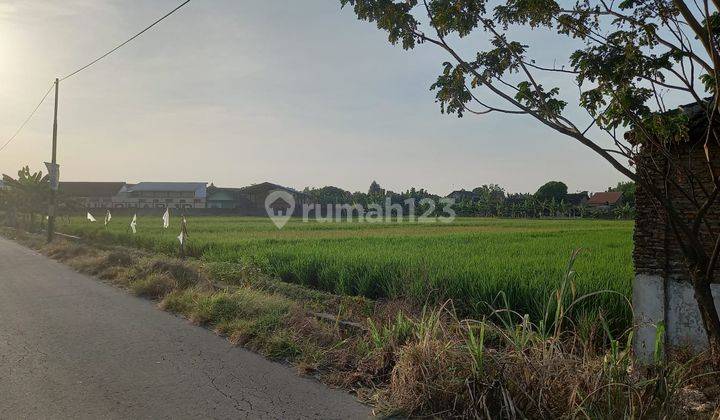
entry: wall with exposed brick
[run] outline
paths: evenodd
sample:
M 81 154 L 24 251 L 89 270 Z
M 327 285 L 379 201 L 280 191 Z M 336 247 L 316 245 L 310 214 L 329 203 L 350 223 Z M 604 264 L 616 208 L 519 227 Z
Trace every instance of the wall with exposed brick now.
M 665 209 L 646 188 L 639 183 L 636 194 L 636 213 L 633 256 L 636 275 L 633 287 L 633 301 L 636 325 L 635 352 L 639 359 L 648 362 L 652 362 L 657 324 L 662 322 L 666 327 L 665 344 L 673 346 L 688 346 L 699 349 L 706 345 L 706 340 L 680 244 L 670 226 Z M 693 221 L 699 208 L 694 199 L 701 205 L 707 193 L 713 190 L 712 178 L 707 166 L 702 142 L 680 144 L 664 155 L 650 149 L 642 150 L 637 162 L 638 174 L 652 180 L 652 184 L 660 191 L 664 192 L 684 220 Z M 712 251 L 716 237 L 720 232 L 720 204 L 715 203 L 707 213 L 708 224 L 702 227 L 702 242 L 709 255 Z M 717 306 L 720 306 L 720 287 L 713 286 Z M 710 156 L 720 156 L 720 148 L 715 146 L 710 149 Z M 666 185 L 672 181 L 689 194 L 684 194 L 676 188 Z M 720 284 L 720 269 L 715 272 L 715 282 Z M 720 168 L 720 158 L 714 160 L 714 166 Z M 676 162 L 676 166 L 667 163 Z
M 636 272 L 644 274 L 663 274 L 688 279 L 688 274 L 683 261 L 684 257 L 679 243 L 667 222 L 667 216 L 663 206 L 659 204 L 649 191 L 638 185 L 636 195 L 636 221 L 634 235 L 635 247 L 633 256 Z M 684 195 L 675 188 L 667 187 L 663 178 L 659 173 L 650 176 L 656 188 L 661 191 L 667 191 L 667 195 L 682 218 L 691 222 L 697 214 L 698 205 L 692 203 L 693 198 L 701 205 L 707 193 L 711 192 L 713 188 L 712 178 L 707 166 L 704 149 L 701 143 L 696 143 L 691 145 L 685 144 L 673 148 L 670 158 L 658 156 L 658 153 L 642 152 L 638 161 L 638 174 L 642 173 L 644 168 L 651 167 L 667 171 L 668 166 L 683 167 L 690 169 L 685 171 L 675 169 L 668 174 L 670 179 L 690 194 Z M 712 251 L 717 234 L 720 233 L 720 200 L 709 209 L 707 214 L 708 224 L 714 234 L 709 233 L 708 226 L 704 225 L 701 230 L 703 242 L 709 255 Z M 720 156 L 720 148 L 711 147 L 711 156 Z M 720 157 L 713 162 L 715 167 L 720 168 Z M 670 159 L 677 161 L 678 165 L 666 165 Z M 720 282 L 720 269 L 715 276 L 716 281 Z

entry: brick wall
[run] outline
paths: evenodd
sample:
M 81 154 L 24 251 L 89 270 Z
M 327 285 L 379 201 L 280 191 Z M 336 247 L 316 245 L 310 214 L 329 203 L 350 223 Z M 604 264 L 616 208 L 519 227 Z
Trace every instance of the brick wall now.
M 636 195 L 636 215 L 634 237 L 635 246 L 633 254 L 636 274 L 664 274 L 685 280 L 689 278 L 684 262 L 684 258 L 679 243 L 667 222 L 667 215 L 663 208 L 642 185 L 638 184 Z M 640 154 L 638 161 L 638 176 L 649 176 L 653 185 L 661 191 L 668 191 L 668 196 L 677 210 L 685 220 L 692 221 L 697 213 L 697 208 L 690 199 L 674 188 L 667 188 L 662 175 L 646 171 L 649 167 L 664 170 L 670 167 L 668 176 L 685 190 L 694 193 L 699 202 L 705 198 L 701 185 L 711 192 L 713 187 L 711 176 L 708 170 L 702 143 L 696 142 L 692 144 L 685 143 L 674 147 L 669 158 L 661 157 L 660 153 L 644 150 Z M 707 213 L 710 227 L 715 235 L 710 235 L 707 228 L 702 229 L 704 246 L 710 255 L 716 238 L 720 231 L 720 204 L 715 203 Z M 711 147 L 711 156 L 720 156 L 720 148 Z M 677 169 L 680 165 L 691 172 L 691 176 Z M 713 162 L 715 167 L 720 167 L 720 157 Z M 720 270 L 716 270 L 715 281 L 720 280 Z M 677 162 L 670 166 L 668 162 Z

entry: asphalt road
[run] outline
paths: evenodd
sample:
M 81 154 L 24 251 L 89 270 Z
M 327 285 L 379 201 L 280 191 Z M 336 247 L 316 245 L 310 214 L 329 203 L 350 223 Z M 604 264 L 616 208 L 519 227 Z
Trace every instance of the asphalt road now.
M 317 381 L 299 376 L 289 367 L 269 361 L 251 352 L 233 346 L 210 331 L 155 308 L 152 302 L 135 297 L 66 267 L 5 239 L 0 238 L 0 418 L 287 418 L 368 418 L 371 410 L 342 391 L 329 389 Z

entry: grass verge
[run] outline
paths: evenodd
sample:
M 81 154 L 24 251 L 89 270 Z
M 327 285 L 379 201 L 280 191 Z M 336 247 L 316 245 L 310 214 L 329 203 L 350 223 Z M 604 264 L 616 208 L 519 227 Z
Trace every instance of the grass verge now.
M 711 417 L 717 414 L 717 378 L 702 355 L 690 358 L 677 351 L 669 361 L 659 360 L 654 368 L 640 369 L 631 359 L 631 331 L 614 337 L 604 317 L 589 317 L 579 325 L 564 323 L 564 309 L 578 299 L 574 292 L 572 264 L 568 269 L 553 299 L 545 304 L 543 322 L 534 323 L 526 316 L 507 307 L 493 308 L 488 317 L 478 320 L 461 319 L 450 301 L 438 306 L 420 308 L 402 300 L 374 301 L 363 298 L 338 296 L 278 281 L 259 271 L 233 264 L 180 260 L 125 247 L 112 247 L 59 240 L 47 246 L 40 237 L 2 229 L 4 234 L 76 269 L 158 302 L 160 308 L 183 316 L 267 357 L 291 363 L 302 373 L 311 374 L 326 383 L 348 389 L 386 415 L 493 418 L 660 417 Z

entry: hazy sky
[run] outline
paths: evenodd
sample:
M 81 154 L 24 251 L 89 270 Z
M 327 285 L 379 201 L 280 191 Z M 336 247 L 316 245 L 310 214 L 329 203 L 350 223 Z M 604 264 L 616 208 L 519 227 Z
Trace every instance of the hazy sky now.
M 368 23 L 357 21 L 351 9 L 341 10 L 338 0 L 193 0 L 190 4 L 136 41 L 79 75 L 60 84 L 59 153 L 62 180 L 125 181 L 207 181 L 223 186 L 241 186 L 266 180 L 294 187 L 334 185 L 351 190 L 366 190 L 372 179 L 395 191 L 422 186 L 438 194 L 491 182 L 500 184 L 513 192 L 533 192 L 544 180 L 564 180 L 571 190 L 602 190 L 623 178 L 587 149 L 523 116 L 494 115 L 458 118 L 441 114 L 429 88 L 446 57 L 437 49 L 426 45 L 408 53 L 387 43 L 385 34 Z M 179 0 L 0 0 L 0 145 L 10 136 L 56 77 L 64 75 L 101 54 L 179 4 Z M 39 170 L 50 156 L 52 98 L 48 99 L 21 135 L 0 154 L 0 172 L 14 174 L 23 163 Z

